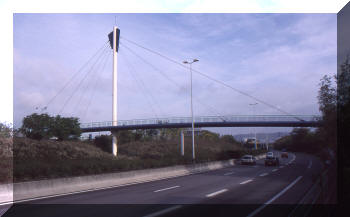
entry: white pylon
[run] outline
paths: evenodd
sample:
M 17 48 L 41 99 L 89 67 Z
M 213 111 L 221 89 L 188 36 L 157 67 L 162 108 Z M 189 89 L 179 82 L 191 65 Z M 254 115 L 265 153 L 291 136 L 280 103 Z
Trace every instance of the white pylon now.
M 112 107 L 112 111 L 113 115 L 112 116 L 113 126 L 117 126 L 117 81 L 117 42 L 117 37 L 119 37 L 117 34 L 117 28 L 115 25 L 113 28 L 113 94 Z M 112 152 L 114 156 L 117 156 L 117 136 L 116 134 L 112 132 Z

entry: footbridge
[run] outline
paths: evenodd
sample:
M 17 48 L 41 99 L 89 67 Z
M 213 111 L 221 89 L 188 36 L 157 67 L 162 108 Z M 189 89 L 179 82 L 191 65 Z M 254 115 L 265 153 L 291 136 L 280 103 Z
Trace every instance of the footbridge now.
M 202 116 L 194 118 L 195 127 L 199 128 L 206 127 L 316 127 L 322 124 L 320 116 L 310 115 L 254 115 L 256 116 L 248 115 L 232 115 L 230 116 Z M 80 125 L 83 132 L 90 132 L 113 131 L 125 130 L 148 129 L 173 128 L 188 128 L 192 126 L 192 117 L 172 117 L 170 118 L 138 119 L 130 120 L 120 120 L 115 123 L 112 121 L 98 122 L 84 123 Z

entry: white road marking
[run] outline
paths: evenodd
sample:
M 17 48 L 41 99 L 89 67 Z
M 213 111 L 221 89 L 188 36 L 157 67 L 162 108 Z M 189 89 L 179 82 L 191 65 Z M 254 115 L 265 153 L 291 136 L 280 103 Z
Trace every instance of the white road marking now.
M 262 173 L 264 174 L 262 174 L 258 175 L 262 177 L 268 175 L 268 173 Z
M 273 169 L 272 172 L 278 171 L 278 169 Z
M 153 217 L 160 216 L 173 211 L 182 207 L 181 205 L 176 205 L 178 206 L 173 206 L 166 209 L 162 210 L 149 214 L 143 217 Z
M 235 173 L 233 172 L 229 172 L 224 174 L 225 176 L 230 175 Z
M 162 189 L 160 189 L 153 192 L 159 192 L 172 189 L 180 187 L 181 186 L 173 186 L 171 187 L 166 188 Z
M 0 206 L 13 204 L 13 201 L 8 201 L 10 202 L 2 202 L 1 201 Z
M 284 166 L 280 166 L 279 168 L 284 168 Z
M 250 179 L 245 181 L 244 181 L 240 183 L 241 185 L 244 184 L 248 183 L 254 180 Z
M 310 160 L 308 167 L 308 169 L 310 169 L 312 165 L 312 160 Z
M 290 184 L 280 192 L 268 201 L 264 203 L 265 204 L 261 206 L 253 212 L 246 217 L 251 217 L 255 215 L 259 212 L 269 204 L 270 204 L 275 200 L 281 196 L 283 194 L 289 189 L 297 183 L 302 177 L 303 176 L 300 176 Z
M 210 194 L 207 194 L 206 197 L 212 197 L 225 192 L 229 190 L 225 189 L 222 189 L 222 190 L 217 191 Z

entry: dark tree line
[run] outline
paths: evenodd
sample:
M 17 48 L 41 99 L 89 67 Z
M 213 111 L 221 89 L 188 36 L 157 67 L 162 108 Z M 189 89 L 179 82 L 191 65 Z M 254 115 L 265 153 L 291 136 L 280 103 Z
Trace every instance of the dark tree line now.
M 339 148 L 340 154 L 339 152 L 339 157 L 341 157 L 342 163 L 348 167 L 350 166 L 350 161 L 349 157 L 350 149 L 349 145 L 350 143 L 350 89 L 350 62 L 349 55 L 346 60 L 340 67 L 339 72 L 337 76 L 338 81 L 337 86 L 338 84 L 337 93 L 337 116 L 338 140 Z
M 318 97 L 319 109 L 322 114 L 322 119 L 323 125 L 312 131 L 310 129 L 302 128 L 295 128 L 290 135 L 277 140 L 274 145 L 277 148 L 287 148 L 293 151 L 301 151 L 305 152 L 316 153 L 328 148 L 330 148 L 336 152 L 339 141 L 340 139 L 341 145 L 339 150 L 341 151 L 340 156 L 349 165 L 350 161 L 346 154 L 350 148 L 344 144 L 349 144 L 350 138 L 349 132 L 350 126 L 350 68 L 349 57 L 340 67 L 340 69 L 337 75 L 332 77 L 325 75 L 321 80 L 319 84 L 320 88 L 318 92 Z

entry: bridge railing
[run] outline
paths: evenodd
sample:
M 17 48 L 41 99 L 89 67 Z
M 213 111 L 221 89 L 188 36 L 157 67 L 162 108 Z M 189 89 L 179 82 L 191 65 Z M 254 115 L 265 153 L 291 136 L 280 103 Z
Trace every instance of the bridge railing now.
M 231 115 L 226 116 L 199 116 L 194 118 L 194 123 L 211 122 L 252 122 L 256 121 L 258 122 L 289 121 L 317 121 L 321 120 L 321 117 L 316 115 L 253 115 L 255 116 L 247 115 Z M 164 118 L 144 119 L 122 120 L 115 122 L 115 123 L 111 121 L 97 122 L 83 123 L 79 126 L 82 128 L 90 128 L 105 127 L 116 126 L 116 125 L 120 126 L 139 125 L 156 124 L 179 123 L 192 123 L 192 117 L 171 117 L 169 118 Z

